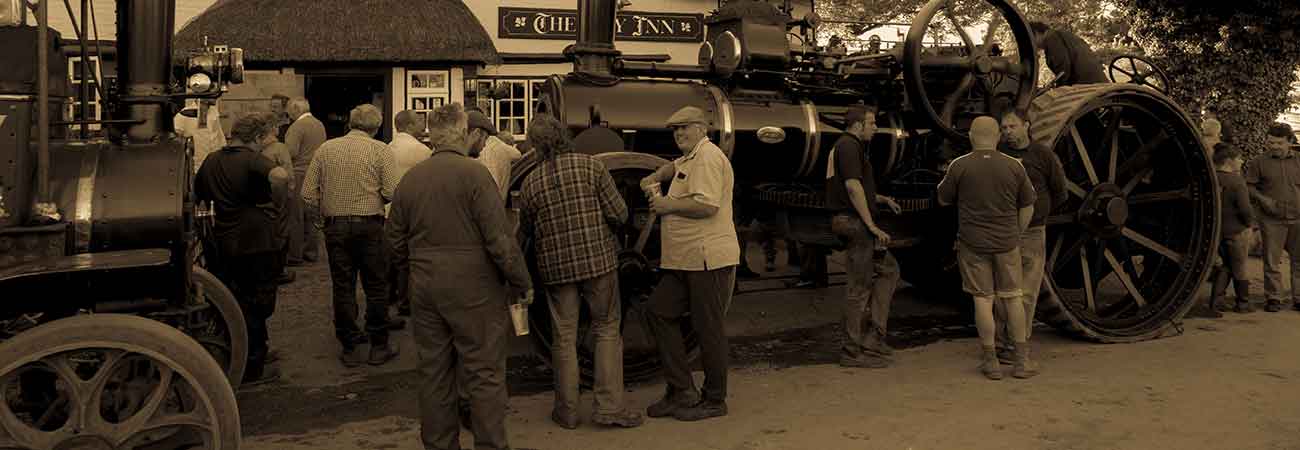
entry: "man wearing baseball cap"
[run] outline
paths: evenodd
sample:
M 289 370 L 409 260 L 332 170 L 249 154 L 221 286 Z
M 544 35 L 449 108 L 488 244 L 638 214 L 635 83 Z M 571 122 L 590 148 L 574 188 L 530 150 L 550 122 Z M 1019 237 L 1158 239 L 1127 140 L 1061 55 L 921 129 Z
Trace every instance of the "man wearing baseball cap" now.
M 491 119 L 479 110 L 471 110 L 467 112 L 469 152 L 469 156 L 475 158 L 486 167 L 497 185 L 499 194 L 505 200 L 508 190 L 511 165 L 514 161 L 521 158 L 521 153 L 514 147 L 501 140 L 497 135 L 499 134 Z
M 651 212 L 661 217 L 661 267 L 664 275 L 651 297 L 649 321 L 659 347 L 667 384 L 666 396 L 646 410 L 649 417 L 672 416 L 679 420 L 692 421 L 727 415 L 726 396 L 728 349 L 724 317 L 730 302 L 739 258 L 739 248 L 732 212 L 734 176 L 729 160 L 720 148 L 707 139 L 708 122 L 702 109 L 689 106 L 675 112 L 666 123 L 683 155 L 642 180 L 640 185 L 651 199 Z M 696 391 L 679 324 L 686 312 L 699 336 L 703 369 L 706 375 L 702 395 Z M 666 194 L 661 194 L 661 184 L 669 184 Z

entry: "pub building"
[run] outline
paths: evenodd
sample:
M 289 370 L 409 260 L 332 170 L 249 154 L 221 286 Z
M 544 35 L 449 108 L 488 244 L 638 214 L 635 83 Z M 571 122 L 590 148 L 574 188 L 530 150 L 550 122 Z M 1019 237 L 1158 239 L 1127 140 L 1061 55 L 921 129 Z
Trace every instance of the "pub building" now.
M 465 101 L 476 105 L 495 120 L 498 129 L 511 131 L 520 138 L 538 102 L 542 84 L 548 76 L 571 72 L 572 65 L 562 52 L 576 41 L 581 20 L 576 9 L 579 0 L 467 0 L 466 3 L 491 37 L 502 63 L 489 65 L 464 82 Z M 696 64 L 706 32 L 706 19 L 709 13 L 719 8 L 726 0 L 609 0 L 623 3 L 615 22 L 616 45 L 625 60 L 680 64 Z M 811 10 L 811 0 L 764 0 L 772 5 L 792 8 L 792 17 L 799 18 Z
M 188 48 L 201 47 L 206 42 L 244 49 L 246 72 L 244 84 L 233 85 L 220 101 L 221 116 L 227 134 L 231 120 L 249 112 L 270 110 L 272 95 L 303 96 L 311 103 L 313 115 L 323 122 L 330 138 L 346 134 L 349 111 L 359 104 L 372 103 L 385 114 L 385 125 L 375 138 L 389 142 L 393 134 L 392 119 L 399 110 L 410 109 L 426 112 L 449 102 L 464 102 L 466 82 L 483 66 L 501 62 L 490 37 L 464 2 L 457 0 L 393 0 L 358 2 L 354 0 L 220 0 L 177 31 L 172 48 L 180 55 Z M 469 0 L 473 3 L 491 3 L 487 0 Z

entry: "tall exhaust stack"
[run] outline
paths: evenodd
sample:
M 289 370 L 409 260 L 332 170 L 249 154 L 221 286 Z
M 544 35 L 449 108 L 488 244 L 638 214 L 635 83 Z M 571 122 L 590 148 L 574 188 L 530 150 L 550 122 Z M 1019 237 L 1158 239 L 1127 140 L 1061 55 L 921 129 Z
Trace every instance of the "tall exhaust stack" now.
M 121 109 L 115 113 L 114 119 L 130 119 L 144 122 L 114 126 L 115 134 L 123 136 L 130 145 L 160 141 L 160 134 L 171 128 L 166 106 L 171 69 L 171 58 L 175 0 L 116 0 L 119 92 L 122 98 Z
M 577 56 L 573 67 L 575 72 L 606 78 L 613 78 L 611 71 L 615 58 L 621 53 L 614 47 L 616 14 L 620 0 L 578 0 L 578 12 L 579 22 L 578 39 L 571 51 Z

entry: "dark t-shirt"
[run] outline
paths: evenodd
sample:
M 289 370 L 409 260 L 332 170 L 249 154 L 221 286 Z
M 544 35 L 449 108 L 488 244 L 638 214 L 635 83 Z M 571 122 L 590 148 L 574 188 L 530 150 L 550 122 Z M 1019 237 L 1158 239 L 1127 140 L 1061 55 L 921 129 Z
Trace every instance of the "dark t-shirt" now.
M 971 152 L 954 160 L 950 165 L 947 174 L 938 187 L 938 195 L 941 203 L 957 205 L 959 220 L 958 239 L 968 248 L 977 253 L 990 254 L 1003 253 L 1018 247 L 1020 242 L 1019 209 L 1035 204 L 1036 194 L 1023 166 L 1013 158 L 997 151 L 984 150 Z
M 279 250 L 280 245 L 278 229 L 279 209 L 275 203 L 268 175 L 275 166 L 271 161 L 252 149 L 245 147 L 227 147 L 211 154 L 205 160 L 195 177 L 195 196 L 200 201 L 213 201 L 216 221 L 213 232 L 223 255 L 244 255 Z
M 875 198 L 877 190 L 874 178 L 873 168 L 864 150 L 864 143 L 858 138 L 846 132 L 836 142 L 828 159 L 828 169 L 826 189 L 826 207 L 833 211 L 857 215 L 844 183 L 848 179 L 859 179 L 863 187 L 866 202 L 873 219 L 877 213 Z
M 1062 165 L 1057 156 L 1042 144 L 1034 143 L 1028 149 L 1018 152 L 1011 149 L 1003 149 L 1005 153 L 1020 160 L 1037 194 L 1033 216 L 1030 225 L 1035 226 L 1044 225 L 1047 218 L 1055 206 L 1062 204 L 1068 199 L 1068 192 L 1066 186 L 1066 179 Z
M 1044 52 L 1050 69 L 1056 74 L 1063 73 L 1067 74 L 1058 82 L 1058 86 L 1064 86 L 1089 83 L 1106 83 L 1110 81 L 1103 71 L 1100 60 L 1087 43 L 1073 33 L 1062 30 L 1054 30 L 1049 32 L 1043 41 Z

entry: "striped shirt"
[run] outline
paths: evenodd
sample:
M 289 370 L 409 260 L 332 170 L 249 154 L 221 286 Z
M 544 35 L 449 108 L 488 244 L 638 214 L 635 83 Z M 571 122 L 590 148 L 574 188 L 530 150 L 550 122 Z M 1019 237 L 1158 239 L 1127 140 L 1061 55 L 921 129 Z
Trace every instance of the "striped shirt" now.
M 384 204 L 389 201 L 399 180 L 399 176 L 393 156 L 384 143 L 374 139 L 364 131 L 354 130 L 347 135 L 326 141 L 317 150 L 309 166 L 303 182 L 302 197 L 307 204 L 320 207 L 322 217 L 384 215 Z
M 572 283 L 593 278 L 615 270 L 617 243 L 613 229 L 626 223 L 628 210 L 609 172 L 601 162 L 586 154 L 566 153 L 557 155 L 541 164 L 526 177 L 521 188 L 520 225 L 524 232 L 536 238 L 537 259 L 540 275 L 546 284 Z

